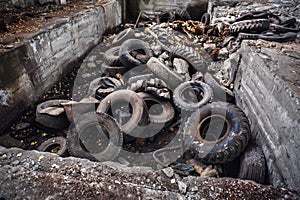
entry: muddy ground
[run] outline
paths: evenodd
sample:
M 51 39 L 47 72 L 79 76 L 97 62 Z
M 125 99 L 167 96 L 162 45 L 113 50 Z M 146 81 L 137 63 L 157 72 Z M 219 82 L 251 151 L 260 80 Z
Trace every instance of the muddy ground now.
M 9 9 L 5 10 L 0 13 L 0 52 L 14 47 L 11 45 L 21 43 L 29 36 L 42 30 L 46 27 L 54 23 L 58 19 L 66 17 L 71 16 L 85 9 L 93 7 L 97 5 L 101 5 L 106 3 L 110 0 L 100 0 L 95 3 L 95 2 L 87 0 L 74 0 L 70 1 L 69 0 L 67 5 L 57 5 L 53 3 L 46 4 L 34 7 L 18 8 Z

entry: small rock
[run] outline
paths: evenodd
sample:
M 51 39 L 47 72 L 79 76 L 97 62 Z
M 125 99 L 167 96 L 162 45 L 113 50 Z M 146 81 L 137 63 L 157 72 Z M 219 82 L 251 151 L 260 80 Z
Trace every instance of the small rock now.
M 86 74 L 82 74 L 82 78 L 86 79 L 87 78 L 91 77 L 91 74 L 89 73 L 84 73 Z
M 19 170 L 18 167 L 12 167 L 11 169 L 11 173 L 15 173 Z
M 19 165 L 20 161 L 18 160 L 16 160 L 12 162 L 11 165 L 14 166 Z
M 162 169 L 162 171 L 166 176 L 170 178 L 173 177 L 174 173 L 174 170 L 171 168 L 170 167 Z
M 64 108 L 56 107 L 48 107 L 43 109 L 39 112 L 42 114 L 47 114 L 53 116 L 58 116 L 64 112 L 65 111 Z
M 41 161 L 44 157 L 42 154 L 40 157 L 39 155 L 38 161 Z
M 175 179 L 171 179 L 171 184 L 177 183 L 176 182 L 176 180 Z
M 178 185 L 179 191 L 183 194 L 185 194 L 187 190 L 187 184 L 181 181 L 178 181 Z
M 91 62 L 87 64 L 87 67 L 91 69 L 96 68 L 96 64 L 92 62 Z
M 188 71 L 189 66 L 188 62 L 182 59 L 178 58 L 174 58 L 173 63 L 175 69 L 177 73 L 181 74 L 185 74 L 189 72 Z
M 22 155 L 22 153 L 18 153 L 17 156 L 18 157 L 20 158 Z
M 82 168 L 81 171 L 82 173 L 86 173 L 88 171 L 84 168 Z
M 4 48 L 7 49 L 11 49 L 15 47 L 12 45 L 5 45 Z
M 37 171 L 39 167 L 38 165 L 34 165 L 32 168 L 33 171 Z
M 167 52 L 162 53 L 158 58 L 161 59 L 165 60 L 169 58 L 169 56 Z
M 26 128 L 30 126 L 30 123 L 20 123 L 15 126 L 15 130 L 18 131 Z
M 209 166 L 204 170 L 203 171 L 201 174 L 201 177 L 217 177 L 218 175 L 218 173 L 216 169 L 212 168 L 211 164 L 210 166 Z
M 162 51 L 162 49 L 161 45 L 156 45 L 152 47 L 153 52 L 155 56 L 157 56 L 161 55 Z
M 197 186 L 195 186 L 191 188 L 192 193 L 193 192 L 197 192 L 199 190 Z
M 216 44 L 214 43 L 204 43 L 203 46 L 205 50 L 211 50 L 216 48 Z
M 201 166 L 195 165 L 197 166 L 194 166 L 195 171 L 196 171 L 200 176 L 203 171 L 203 168 Z

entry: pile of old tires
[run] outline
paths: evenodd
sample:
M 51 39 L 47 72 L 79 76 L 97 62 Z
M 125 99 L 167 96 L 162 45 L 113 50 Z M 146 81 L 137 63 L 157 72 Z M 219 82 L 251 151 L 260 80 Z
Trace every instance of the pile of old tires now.
M 258 177 L 264 175 L 264 166 L 263 157 L 259 154 L 259 159 L 248 159 L 248 157 L 255 156 L 254 149 L 244 152 L 249 142 L 250 136 L 250 129 L 248 121 L 245 115 L 234 103 L 234 95 L 231 90 L 219 84 L 216 78 L 209 72 L 207 64 L 201 54 L 191 46 L 179 45 L 167 49 L 159 41 L 151 40 L 147 41 L 141 37 L 136 37 L 134 30 L 129 28 L 124 30 L 113 39 L 111 48 L 106 51 L 103 58 L 104 62 L 100 68 L 102 75 L 90 83 L 87 94 L 100 102 L 89 112 L 84 112 L 72 119 L 70 127 L 68 119 L 69 114 L 63 111 L 52 116 L 51 112 L 45 113 L 40 111 L 45 109 L 45 104 L 62 108 L 65 102 L 61 100 L 50 102 L 44 102 L 37 110 L 37 121 L 45 126 L 60 129 L 69 127 L 67 135 L 67 149 L 72 156 L 86 158 L 95 161 L 105 161 L 117 158 L 123 144 L 130 142 L 138 138 L 148 138 L 156 134 L 160 134 L 160 130 L 154 133 L 150 131 L 141 131 L 141 127 L 153 126 L 162 127 L 161 130 L 171 127 L 175 123 L 181 120 L 181 125 L 178 132 L 186 138 L 193 138 L 192 142 L 185 146 L 186 152 L 195 159 L 207 164 L 226 164 L 238 158 L 243 154 L 241 168 L 239 177 L 264 182 Z M 262 162 L 260 169 L 255 162 Z

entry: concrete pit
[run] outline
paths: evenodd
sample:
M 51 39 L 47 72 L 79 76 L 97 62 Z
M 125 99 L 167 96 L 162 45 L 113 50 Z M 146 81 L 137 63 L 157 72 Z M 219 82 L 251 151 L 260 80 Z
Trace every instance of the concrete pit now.
M 59 2 L 15 2 L 6 1 L 1 2 L 6 9 L 0 10 L 7 19 L 0 18 L 0 125 L 0 159 L 1 183 L 0 197 L 5 199 L 70 198 L 106 199 L 116 197 L 124 199 L 159 199 L 163 197 L 178 199 L 227 199 L 236 198 L 255 199 L 298 199 L 300 178 L 298 149 L 300 144 L 299 131 L 300 127 L 299 36 L 299 5 L 293 1 L 257 3 L 240 2 L 166 1 L 94 1 L 70 2 L 61 6 Z M 208 105 L 219 105 L 221 101 L 230 103 L 227 112 L 237 112 L 240 120 L 249 127 L 249 136 L 241 135 L 239 150 L 221 151 L 218 155 L 225 158 L 224 153 L 239 154 L 234 159 L 227 155 L 228 161 L 221 162 L 218 156 L 205 159 L 194 156 L 201 151 L 189 147 L 199 143 L 194 132 L 188 136 L 199 108 L 200 118 Z M 94 144 L 96 139 L 95 130 L 87 129 L 82 121 L 94 122 L 95 117 L 82 114 L 103 107 L 103 102 L 114 102 L 108 93 L 120 92 L 115 101 L 126 103 L 126 93 L 147 92 L 149 110 L 143 115 L 135 128 L 123 126 L 136 109 L 142 110 L 133 102 L 126 110 L 110 108 L 107 112 L 114 117 L 106 127 L 105 137 L 116 140 L 121 149 L 114 150 L 107 162 L 96 162 L 104 158 L 96 151 L 90 157 L 78 152 L 77 145 L 70 149 L 71 134 L 84 132 L 90 134 L 81 140 L 81 145 Z M 221 107 L 216 106 L 216 114 L 209 114 L 198 127 L 203 138 L 211 131 L 219 132 L 220 136 L 206 139 L 217 143 L 224 138 L 230 127 L 235 127 L 226 114 L 222 118 Z M 131 38 L 141 40 L 149 45 L 136 41 L 133 48 L 144 48 L 144 51 L 134 51 L 117 61 L 108 60 L 106 51 L 121 45 L 120 51 L 125 51 L 124 42 Z M 214 93 L 203 106 L 197 106 L 207 95 L 206 86 L 191 87 L 192 91 L 182 90 L 182 99 L 176 96 L 179 85 L 191 80 L 207 83 Z M 45 101 L 63 99 L 68 103 L 55 107 L 41 110 L 49 114 L 47 118 L 36 112 L 38 106 Z M 54 137 L 59 137 L 69 145 L 61 156 L 56 155 L 60 149 L 58 143 L 44 148 L 46 152 L 41 152 L 41 144 L 47 140 L 55 144 Z M 244 180 L 241 170 L 242 162 L 246 163 L 246 170 L 251 167 L 261 171 L 256 179 Z M 267 20 L 267 24 L 260 24 L 243 24 L 243 20 L 254 20 Z M 147 117 L 164 113 L 163 117 L 152 121 Z M 210 23 L 204 26 L 205 18 L 200 17 L 207 11 Z M 123 35 L 118 35 L 123 29 L 127 35 L 124 41 L 116 41 Z M 118 132 L 118 126 L 122 133 L 122 140 L 110 134 Z M 281 43 L 272 34 L 269 42 L 270 32 L 280 33 Z M 216 122 L 225 121 L 225 128 L 219 128 Z M 58 116 L 62 117 L 58 122 L 63 128 L 54 127 Z M 157 108 L 152 99 L 167 107 Z M 92 82 L 102 85 L 95 90 L 91 87 Z M 257 154 L 253 162 L 244 158 Z M 186 17 L 186 10 L 192 19 L 177 20 Z M 36 12 L 27 6 L 39 6 Z M 251 149 L 260 149 L 253 154 L 249 153 Z M 135 138 L 127 134 L 127 127 Z M 141 19 L 135 23 L 141 10 Z M 291 33 L 283 39 L 285 31 Z M 109 59 L 116 58 L 111 52 Z M 115 121 L 120 124 L 113 129 Z M 87 153 L 95 149 L 84 149 Z M 130 55 L 131 63 L 127 66 Z M 67 124 L 60 124 L 64 119 Z M 37 116 L 43 116 L 39 121 Z

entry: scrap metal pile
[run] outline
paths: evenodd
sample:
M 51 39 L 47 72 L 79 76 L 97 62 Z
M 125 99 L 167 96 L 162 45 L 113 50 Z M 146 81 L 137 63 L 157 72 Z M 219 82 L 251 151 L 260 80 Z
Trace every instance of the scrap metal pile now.
M 241 40 L 246 39 L 260 39 L 276 41 L 290 41 L 296 39 L 299 29 L 296 19 L 290 19 L 283 21 L 276 15 L 268 12 L 254 13 L 247 14 L 232 21 L 223 20 L 214 24 L 210 24 L 211 20 L 209 14 L 204 14 L 201 21 L 193 21 L 185 9 L 177 9 L 172 11 L 161 13 L 156 20 L 146 24 L 144 28 L 127 28 L 114 37 L 109 38 L 95 48 L 84 61 L 77 74 L 72 93 L 72 100 L 50 100 L 44 102 L 37 107 L 35 120 L 42 126 L 60 131 L 67 130 L 64 136 L 50 138 L 39 145 L 38 150 L 53 152 L 63 156 L 69 155 L 97 161 L 114 160 L 126 165 L 144 165 L 156 168 L 172 166 L 178 174 L 185 175 L 195 174 L 202 176 L 230 176 L 254 180 L 264 184 L 265 170 L 265 159 L 261 149 L 253 144 L 248 145 L 250 138 L 250 130 L 248 120 L 242 111 L 234 104 L 235 98 L 232 87 L 236 70 L 235 66 L 229 66 L 232 73 L 226 74 L 227 80 L 219 79 L 216 71 L 212 69 L 212 63 L 217 60 L 224 60 L 239 47 Z M 234 171 L 239 174 L 232 175 L 230 168 L 237 163 L 239 169 Z

